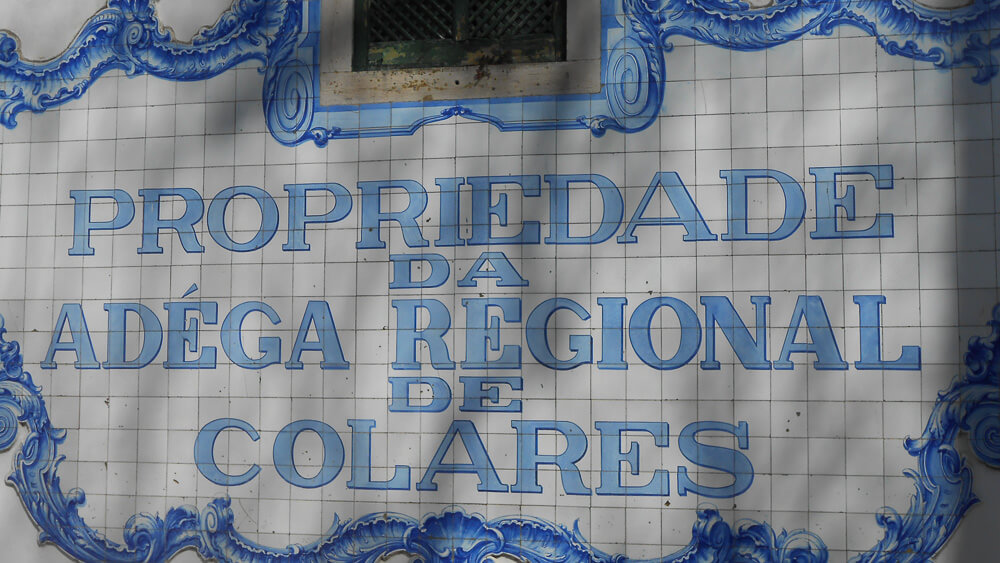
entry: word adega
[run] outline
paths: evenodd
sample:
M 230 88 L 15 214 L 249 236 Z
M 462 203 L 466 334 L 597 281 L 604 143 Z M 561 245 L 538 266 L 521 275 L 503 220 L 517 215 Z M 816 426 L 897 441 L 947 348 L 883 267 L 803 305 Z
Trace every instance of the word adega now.
M 623 472 L 640 475 L 640 445 L 633 440 L 627 452 L 622 451 L 623 439 L 639 433 L 650 434 L 657 448 L 669 448 L 669 426 L 667 422 L 615 421 L 597 421 L 594 426 L 599 433 L 600 474 L 593 492 L 585 483 L 578 465 L 588 451 L 588 436 L 576 423 L 556 420 L 513 420 L 510 425 L 516 432 L 516 476 L 513 484 L 504 483 L 497 471 L 472 420 L 454 420 L 444 435 L 415 488 L 424 491 L 438 490 L 436 479 L 440 474 L 472 474 L 478 476 L 478 491 L 506 493 L 543 493 L 538 474 L 541 466 L 554 466 L 559 472 L 563 491 L 570 495 L 667 496 L 671 494 L 671 471 L 657 468 L 645 485 L 624 485 Z M 754 472 L 750 459 L 741 451 L 749 449 L 749 424 L 743 420 L 736 425 L 715 421 L 699 421 L 684 426 L 677 438 L 677 448 L 702 476 L 717 472 L 728 473 L 732 481 L 729 485 L 712 486 L 696 483 L 689 474 L 688 465 L 678 465 L 676 469 L 676 493 L 681 496 L 691 493 L 710 498 L 730 498 L 745 492 L 752 484 Z M 325 422 L 306 419 L 290 423 L 276 435 L 272 451 L 274 468 L 287 483 L 302 488 L 317 488 L 331 483 L 344 468 L 345 448 L 338 431 Z M 413 488 L 410 465 L 395 465 L 388 480 L 373 480 L 372 475 L 372 434 L 377 421 L 369 419 L 351 419 L 346 422 L 351 429 L 351 476 L 346 485 L 350 489 L 407 490 Z M 250 441 L 257 442 L 261 436 L 249 422 L 233 418 L 221 418 L 208 423 L 198 433 L 194 448 L 194 458 L 201 474 L 215 484 L 229 487 L 247 484 L 261 472 L 258 463 L 239 474 L 225 473 L 215 460 L 215 442 L 225 430 L 241 431 Z M 305 432 L 315 433 L 322 442 L 322 461 L 306 468 L 296 462 L 295 442 Z M 697 439 L 703 433 L 735 437 L 736 448 L 709 445 Z M 565 446 L 559 454 L 545 453 L 545 436 L 555 432 L 565 438 Z M 460 448 L 468 455 L 469 463 L 448 462 L 463 457 Z M 505 439 L 490 433 L 491 446 Z M 240 439 L 236 431 L 229 444 Z M 659 458 L 658 453 L 643 458 Z
M 641 362 L 661 370 L 673 370 L 688 364 L 704 346 L 703 369 L 721 369 L 716 357 L 717 330 L 721 332 L 744 367 L 757 370 L 794 369 L 793 354 L 816 356 L 813 365 L 818 370 L 847 370 L 822 298 L 814 295 L 798 295 L 787 325 L 779 356 L 774 362 L 768 359 L 767 337 L 769 296 L 753 296 L 755 336 L 727 296 L 701 296 L 705 325 L 690 304 L 667 295 L 648 298 L 633 308 L 626 324 L 626 297 L 598 298 L 600 350 L 599 369 L 626 369 L 626 339 Z M 108 315 L 107 360 L 99 364 L 82 307 L 77 303 L 66 303 L 61 308 L 42 369 L 56 369 L 56 353 L 74 354 L 77 369 L 138 369 L 150 364 L 160 353 L 166 331 L 166 358 L 162 366 L 171 369 L 213 369 L 218 361 L 216 347 L 201 345 L 200 326 L 219 323 L 218 302 L 165 302 L 166 328 L 151 308 L 140 303 L 107 303 L 104 307 Z M 535 360 L 549 368 L 564 370 L 594 363 L 596 347 L 590 329 L 583 328 L 568 337 L 568 351 L 552 349 L 549 330 L 557 314 L 576 316 L 581 322 L 590 320 L 590 312 L 575 300 L 561 297 L 546 299 L 532 309 L 523 323 L 523 338 L 516 342 L 501 342 L 501 324 L 520 325 L 523 319 L 521 298 L 462 298 L 465 315 L 465 357 L 460 367 L 472 370 L 519 370 L 522 363 L 522 339 Z M 397 370 L 420 370 L 419 347 L 426 344 L 431 365 L 438 370 L 456 369 L 446 336 L 451 327 L 451 314 L 445 304 L 435 298 L 394 299 L 390 302 L 397 312 L 396 355 L 392 367 Z M 243 323 L 251 314 L 261 315 L 276 326 L 282 322 L 275 309 L 262 301 L 246 301 L 233 308 L 223 319 L 219 336 L 223 350 L 233 364 L 252 370 L 282 362 L 283 340 L 278 336 L 258 336 L 255 351 L 247 352 L 243 340 Z M 312 351 L 320 356 L 319 368 L 326 370 L 349 369 L 328 301 L 313 300 L 307 303 L 285 368 L 304 369 L 303 354 Z M 860 370 L 920 370 L 920 347 L 904 345 L 896 360 L 883 360 L 881 306 L 887 302 L 883 295 L 857 295 L 852 299 L 859 309 L 859 358 L 853 365 Z M 680 329 L 667 332 L 676 335 L 675 342 L 653 345 L 660 340 L 654 318 L 667 319 L 666 315 L 676 316 Z M 142 345 L 125 356 L 128 335 L 142 331 Z M 139 325 L 126 331 L 127 318 Z M 798 338 L 804 325 L 809 339 Z M 426 327 L 417 321 L 428 316 Z M 256 331 L 247 331 L 248 342 Z
M 440 217 L 435 247 L 542 244 L 540 222 L 523 221 L 517 234 L 494 234 L 494 223 L 508 228 L 508 193 L 493 193 L 496 186 L 518 186 L 524 198 L 540 198 L 542 177 L 537 175 L 436 178 Z M 806 195 L 800 184 L 788 174 L 772 169 L 734 169 L 719 172 L 727 185 L 728 231 L 720 236 L 726 241 L 777 240 L 788 237 L 801 226 L 806 212 Z M 543 176 L 548 185 L 549 223 L 545 244 L 597 244 L 608 240 L 619 231 L 626 215 L 622 192 L 609 178 L 596 174 L 555 174 Z M 838 195 L 838 180 L 873 179 L 876 190 L 893 189 L 892 165 L 811 167 L 815 182 L 816 225 L 810 236 L 815 239 L 893 237 L 893 215 L 857 212 L 854 185 L 848 184 L 843 195 Z M 385 249 L 382 227 L 387 223 L 399 224 L 406 246 L 414 248 L 430 246 L 421 217 L 428 206 L 428 191 L 415 180 L 359 181 L 360 209 L 357 249 Z M 251 252 L 265 247 L 279 231 L 280 208 L 269 192 L 254 186 L 235 186 L 221 190 L 207 205 L 207 231 L 217 245 L 232 252 Z M 637 230 L 642 227 L 675 225 L 684 229 L 683 241 L 718 241 L 719 235 L 712 232 L 677 172 L 657 172 L 617 240 L 619 244 L 638 243 Z M 186 253 L 205 252 L 195 228 L 206 216 L 206 203 L 198 192 L 190 188 L 140 189 L 142 240 L 138 254 L 161 254 L 160 231 L 174 231 Z M 309 251 L 306 233 L 307 225 L 336 223 L 348 217 L 353 207 L 352 193 L 339 183 L 285 185 L 287 207 L 285 251 Z M 75 201 L 72 255 L 94 255 L 90 234 L 96 231 L 112 231 L 127 228 L 137 215 L 134 198 L 122 189 L 72 190 L 69 195 Z M 772 232 L 751 232 L 748 210 L 748 187 L 757 180 L 774 180 L 785 197 L 782 223 Z M 251 238 L 237 242 L 225 222 L 226 210 L 235 198 L 251 198 L 260 209 L 261 223 Z M 601 223 L 589 235 L 571 234 L 571 198 L 589 198 L 587 187 L 596 189 L 603 204 Z M 464 197 L 471 197 L 471 237 L 461 238 L 461 210 Z M 651 216 L 650 205 L 656 210 L 661 190 L 677 214 L 671 217 Z M 95 221 L 92 207 L 115 202 L 113 218 Z M 405 197 L 406 209 L 388 212 L 390 197 Z M 165 202 L 171 209 L 180 211 L 176 218 L 162 218 L 161 209 Z M 332 196 L 334 205 L 320 214 L 308 210 L 322 204 Z M 463 185 L 470 186 L 471 196 L 464 195 Z

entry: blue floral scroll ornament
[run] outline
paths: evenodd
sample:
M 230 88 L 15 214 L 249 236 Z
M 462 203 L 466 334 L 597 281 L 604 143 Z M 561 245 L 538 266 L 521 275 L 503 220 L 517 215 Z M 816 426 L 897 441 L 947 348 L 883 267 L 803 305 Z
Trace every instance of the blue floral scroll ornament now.
M 197 35 L 190 43 L 179 43 L 159 24 L 150 0 L 109 0 L 108 7 L 92 17 L 64 53 L 49 61 L 22 61 L 16 38 L 0 32 L 0 124 L 15 127 L 17 114 L 23 111 L 41 112 L 82 96 L 99 77 L 116 68 L 129 76 L 145 74 L 168 80 L 190 81 L 208 79 L 244 62 L 256 61 L 265 75 L 262 97 L 268 129 L 277 140 L 290 146 L 310 141 L 322 146 L 332 139 L 414 134 L 421 126 L 455 117 L 492 124 L 503 131 L 588 129 L 597 137 L 612 131 L 637 132 L 651 125 L 663 111 L 665 69 L 674 36 L 682 36 L 725 48 L 744 51 L 772 48 L 808 34 L 831 35 L 838 26 L 850 26 L 871 34 L 887 53 L 929 63 L 943 69 L 965 66 L 975 69 L 974 81 L 984 84 L 999 73 L 995 52 L 1000 46 L 1000 0 L 975 0 L 955 9 L 937 9 L 913 0 L 774 0 L 759 8 L 738 0 L 602 0 L 601 61 L 602 90 L 595 94 L 586 94 L 380 104 L 323 106 L 319 95 L 322 0 L 237 0 L 215 25 Z
M 107 7 L 89 20 L 72 44 L 58 58 L 42 62 L 23 61 L 14 38 L 0 33 L 0 123 L 13 129 L 20 111 L 42 112 L 82 96 L 104 73 L 117 68 L 129 76 L 147 74 L 169 80 L 204 80 L 247 61 L 256 61 L 265 74 L 263 104 L 268 127 L 277 140 L 288 145 L 350 137 L 411 134 L 425 124 L 457 116 L 510 130 L 587 128 L 596 136 L 610 131 L 635 132 L 653 123 L 663 107 L 664 57 L 669 55 L 671 37 L 677 34 L 735 50 L 766 49 L 807 34 L 830 34 L 838 25 L 851 25 L 870 33 L 887 52 L 949 68 L 964 64 L 976 69 L 976 82 L 986 82 L 996 75 L 1000 0 L 978 0 L 955 10 L 937 10 L 909 0 L 777 0 L 759 10 L 736 0 L 603 0 L 604 90 L 592 98 L 529 98 L 392 105 L 381 121 L 363 123 L 356 118 L 364 107 L 323 107 L 318 100 L 319 1 L 311 0 L 237 0 L 218 22 L 188 43 L 177 43 L 160 25 L 149 0 L 110 0 Z M 323 539 L 309 545 L 272 548 L 253 543 L 237 532 L 228 499 L 216 499 L 202 510 L 189 506 L 172 507 L 165 516 L 137 514 L 125 524 L 123 545 L 111 541 L 86 524 L 78 512 L 86 499 L 83 490 L 62 491 L 57 473 L 66 432 L 52 427 L 40 389 L 23 369 L 19 343 L 4 341 L 0 326 L 0 450 L 13 447 L 21 424 L 28 429 L 8 482 L 16 488 L 32 520 L 41 528 L 40 541 L 53 543 L 70 556 L 87 561 L 161 561 L 186 548 L 221 561 L 373 561 L 388 553 L 407 552 L 425 561 L 480 561 L 501 553 L 532 561 L 629 561 L 625 556 L 602 553 L 589 545 L 578 530 L 526 516 L 488 520 L 458 508 L 420 518 L 380 513 L 333 525 Z M 875 517 L 885 536 L 857 561 L 924 561 L 940 549 L 974 502 L 971 471 L 954 447 L 960 431 L 968 431 L 975 456 L 987 464 L 1000 467 L 1000 306 L 993 311 L 990 336 L 970 341 L 965 374 L 939 396 L 921 438 L 904 443 L 918 467 L 909 473 L 917 489 L 905 515 L 888 508 Z M 822 539 L 809 531 L 778 532 L 763 522 L 726 523 L 715 508 L 700 509 L 688 547 L 659 561 L 823 562 L 829 557 Z M 517 105 L 537 117 L 527 122 L 520 113 L 505 113 Z

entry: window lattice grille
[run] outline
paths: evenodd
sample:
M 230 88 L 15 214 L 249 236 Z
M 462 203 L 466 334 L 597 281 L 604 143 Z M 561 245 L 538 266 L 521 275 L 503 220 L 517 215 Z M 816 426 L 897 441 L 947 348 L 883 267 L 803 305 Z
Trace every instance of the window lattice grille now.
M 470 1 L 469 10 L 469 36 L 475 38 L 497 38 L 515 37 L 539 34 L 552 34 L 554 30 L 554 16 L 556 5 L 555 0 L 517 0 L 483 1 Z
M 369 20 L 370 40 L 376 42 L 451 39 L 455 38 L 456 17 L 454 0 L 372 0 L 370 5 Z
M 396 68 L 420 68 L 454 66 L 480 66 L 486 64 L 509 64 L 565 60 L 565 24 L 567 0 L 355 0 L 355 48 L 352 62 L 354 70 L 366 70 Z

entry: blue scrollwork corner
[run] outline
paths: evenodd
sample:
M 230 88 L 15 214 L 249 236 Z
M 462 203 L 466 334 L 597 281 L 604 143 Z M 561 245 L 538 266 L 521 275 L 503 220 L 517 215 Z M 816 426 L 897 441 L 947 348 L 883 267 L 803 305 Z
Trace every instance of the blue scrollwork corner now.
M 640 7 L 634 12 L 648 14 L 656 23 L 659 40 L 670 50 L 670 36 L 679 35 L 733 50 L 747 51 L 771 48 L 811 33 L 817 35 L 830 35 L 840 26 L 853 26 L 873 36 L 879 46 L 889 54 L 931 63 L 943 70 L 967 65 L 976 69 L 975 82 L 984 83 L 996 76 L 999 67 L 994 53 L 1000 46 L 1000 0 L 975 0 L 956 8 L 936 8 L 914 0 L 776 0 L 765 6 L 753 6 L 743 0 L 635 0 Z
M 878 43 L 887 53 L 931 63 L 940 68 L 971 67 L 977 69 L 973 80 L 978 83 L 986 83 L 998 74 L 998 65 L 994 53 L 1000 46 L 1000 0 L 973 0 L 960 6 L 945 8 L 936 8 L 914 0 L 885 2 L 878 0 L 849 0 L 817 33 L 828 34 L 834 25 L 845 24 L 860 28 L 875 37 Z
M 129 77 L 144 74 L 175 81 L 190 81 L 210 78 L 248 60 L 267 64 L 270 45 L 289 24 L 297 26 L 302 22 L 290 19 L 299 1 L 236 0 L 214 26 L 201 32 L 189 43 L 175 41 L 169 30 L 165 30 L 157 18 L 151 0 L 109 0 L 107 6 L 88 20 L 75 38 L 59 56 L 45 61 L 32 61 L 21 58 L 17 37 L 0 32 L 0 124 L 13 129 L 17 124 L 16 116 L 23 111 L 39 113 L 79 98 L 99 79 L 110 71 L 119 70 Z
M 17 438 L 24 410 L 22 404 L 26 390 L 29 396 L 32 392 L 41 392 L 37 389 L 25 388 L 23 377 L 24 373 L 21 367 L 21 356 L 18 343 L 6 341 L 3 337 L 6 331 L 4 327 L 4 319 L 0 315 L 0 451 L 6 451 L 13 446 Z
M 1000 468 L 1000 375 L 1000 309 L 1000 304 L 992 310 L 992 318 L 988 323 L 992 332 L 989 336 L 972 338 L 965 359 L 967 369 L 964 381 L 960 381 L 947 393 L 943 395 L 947 401 L 957 389 L 963 400 L 973 399 L 962 419 L 962 429 L 969 431 L 972 448 L 978 458 L 987 465 Z
M 885 530 L 885 535 L 872 550 L 857 557 L 854 561 L 880 561 L 886 553 L 911 554 L 898 560 L 924 561 L 943 546 L 970 507 L 979 501 L 973 491 L 973 472 L 955 446 L 960 432 L 968 431 L 972 450 L 983 463 L 1000 468 L 1000 356 L 997 352 L 1000 339 L 1000 305 L 996 305 L 987 324 L 992 332 L 985 337 L 975 336 L 970 339 L 965 359 L 965 373 L 955 381 L 949 389 L 939 394 L 923 432 L 919 438 L 906 440 L 904 446 L 911 455 L 917 458 L 917 469 L 905 472 L 913 481 L 915 492 L 906 515 L 886 507 L 876 518 L 877 524 Z
M 582 117 L 577 120 L 587 127 L 595 137 L 601 137 L 611 130 L 626 133 L 642 131 L 655 122 L 663 106 L 665 65 L 663 45 L 657 40 L 653 15 L 636 0 L 623 0 L 622 13 L 619 17 L 624 33 L 610 48 L 606 54 L 602 93 L 607 104 L 608 114 Z
M 972 448 L 979 459 L 988 465 L 995 467 L 1000 467 L 1000 416 L 998 416 L 1000 405 L 994 401 L 990 409 L 983 408 L 976 411 L 967 418 L 966 422 L 970 429 Z
M 314 110 L 312 86 L 312 70 L 308 66 L 296 64 L 269 67 L 264 106 L 267 125 L 273 137 L 281 143 L 290 146 L 297 144 L 308 138 L 320 146 L 325 146 L 327 142 L 327 135 L 313 135 L 312 128 Z

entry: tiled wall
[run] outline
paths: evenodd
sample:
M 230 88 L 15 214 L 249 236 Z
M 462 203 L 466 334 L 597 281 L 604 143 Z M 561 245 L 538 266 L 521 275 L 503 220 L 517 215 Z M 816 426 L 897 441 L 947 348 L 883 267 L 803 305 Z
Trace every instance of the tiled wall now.
M 995 79 L 979 83 L 971 65 L 946 69 L 885 52 L 868 33 L 846 26 L 760 50 L 729 49 L 674 35 L 665 58 L 664 101 L 650 127 L 595 136 L 589 129 L 510 131 L 460 116 L 429 123 L 408 135 L 283 144 L 269 131 L 260 96 L 268 77 L 251 61 L 202 81 L 176 81 L 109 71 L 78 99 L 36 114 L 24 111 L 2 134 L 0 164 L 0 303 L 8 339 L 17 341 L 55 427 L 67 429 L 58 473 L 62 492 L 80 486 L 88 497 L 80 512 L 87 525 L 120 542 L 127 518 L 230 496 L 237 530 L 251 540 L 274 548 L 324 539 L 332 523 L 393 511 L 417 519 L 458 507 L 486 518 L 531 517 L 573 528 L 596 550 L 643 559 L 668 555 L 689 545 L 699 509 L 713 507 L 731 524 L 743 519 L 818 535 L 835 562 L 869 550 L 885 535 L 874 516 L 885 505 L 905 514 L 915 487 L 902 471 L 918 467 L 903 439 L 920 436 L 943 392 L 965 371 L 969 338 L 987 333 L 998 291 L 1000 232 L 995 162 L 1000 96 Z M 473 233 L 472 176 L 601 175 L 615 185 L 623 199 L 622 226 L 601 244 L 441 245 L 441 178 L 463 178 L 459 237 Z M 702 326 L 697 356 L 674 370 L 647 365 L 628 329 L 602 331 L 601 299 L 626 298 L 628 320 L 640 304 L 658 295 L 680 299 L 705 325 L 705 298 L 727 297 L 756 336 L 753 296 L 767 296 L 767 360 L 777 361 L 801 296 L 820 297 L 846 370 L 816 368 L 813 354 L 792 354 L 794 369 L 751 369 L 741 364 L 720 329 L 714 332 L 720 370 L 702 368 L 707 340 Z M 617 242 L 658 172 L 676 172 L 712 234 L 731 232 L 725 170 L 778 170 L 803 189 L 806 219 L 781 240 L 684 240 L 685 225 L 639 226 L 634 245 Z M 416 487 L 454 420 L 471 420 L 505 487 L 520 479 L 516 427 L 525 420 L 567 421 L 583 431 L 588 447 L 577 465 L 587 494 L 568 494 L 565 475 L 548 464 L 538 472 L 542 492 L 482 492 L 476 474 L 438 475 L 434 491 Z M 231 185 L 259 187 L 274 199 L 279 219 L 276 236 L 258 251 L 232 252 L 219 246 L 203 220 L 194 227 L 204 252 L 187 252 L 176 232 L 160 232 L 161 254 L 136 252 L 143 244 L 143 189 L 191 188 L 206 202 Z M 219 323 L 239 303 L 258 300 L 272 307 L 281 325 L 250 315 L 242 340 L 252 353 L 260 336 L 282 338 L 280 363 L 253 370 L 231 364 L 218 326 L 203 326 L 201 346 L 217 347 L 216 367 L 168 370 L 167 302 L 217 302 Z M 164 343 L 154 361 L 141 369 L 73 369 L 73 352 L 55 352 L 56 369 L 43 367 L 65 304 L 81 304 L 98 361 L 108 360 L 108 303 L 141 302 L 162 321 Z M 337 430 L 345 448 L 343 471 L 321 489 L 293 486 L 273 464 L 273 444 L 286 424 L 303 419 L 322 421 Z M 856 197 L 857 222 L 838 222 L 843 229 L 864 229 L 880 214 L 893 215 L 891 237 L 817 239 L 816 168 L 891 165 L 891 189 L 877 189 L 872 175 L 851 177 Z M 683 428 L 701 420 L 748 426 L 748 448 L 724 431 L 702 441 L 745 454 L 753 468 L 753 483 L 735 498 L 677 494 L 679 465 L 705 486 L 724 487 L 734 478 L 695 464 L 681 449 Z M 414 180 L 426 189 L 429 204 L 418 220 L 429 247 L 413 248 L 397 223 L 382 225 L 385 248 L 357 248 L 367 235 L 359 182 Z M 649 432 L 628 432 L 621 445 L 638 444 L 640 475 L 621 467 L 622 485 L 644 486 L 657 468 L 669 471 L 669 494 L 601 496 L 601 421 L 667 422 L 669 445 L 659 447 Z M 937 560 L 983 560 L 999 504 L 997 477 L 962 435 L 954 443 L 973 471 L 972 487 L 983 502 L 970 510 Z M 440 302 L 451 318 L 444 340 L 457 369 L 435 369 L 426 346 L 418 352 L 419 371 L 397 370 L 400 299 Z M 521 320 L 504 322 L 492 341 L 520 347 L 520 368 L 467 369 L 467 341 L 478 338 L 465 299 L 520 299 Z M 289 252 L 288 185 L 339 183 L 350 193 L 352 211 L 338 222 L 306 228 L 309 251 Z M 135 201 L 135 219 L 127 227 L 93 233 L 93 255 L 74 255 L 75 192 L 120 189 Z M 570 358 L 577 334 L 592 337 L 594 362 L 561 371 L 544 365 L 530 348 L 525 326 L 534 307 L 555 296 L 574 300 L 593 316 L 585 321 L 564 310 L 554 317 L 551 343 L 558 358 Z M 285 368 L 310 301 L 328 302 L 349 369 L 320 369 L 320 352 L 306 351 L 302 370 Z M 236 430 L 222 434 L 214 448 L 221 470 L 235 475 L 258 463 L 256 479 L 226 488 L 206 478 L 191 454 L 205 425 L 220 417 L 247 421 L 261 436 L 256 442 Z M 863 332 L 858 296 L 883 296 L 880 339 L 885 360 L 897 359 L 905 346 L 920 347 L 920 370 L 861 369 Z M 438 377 L 450 386 L 454 401 L 441 412 L 392 412 L 390 377 Z M 407 490 L 352 489 L 352 419 L 372 419 L 371 479 L 387 481 L 398 464 L 412 467 Z M 68 42 L 93 7 L 75 6 L 64 15 L 17 20 L 24 53 Z M 506 228 L 494 217 L 494 235 L 516 235 L 524 221 L 538 221 L 542 240 L 552 227 L 548 182 L 541 180 L 539 198 L 524 197 L 518 185 L 498 185 L 510 205 Z M 452 273 L 441 286 L 395 290 L 392 254 L 439 253 Z M 520 398 L 521 412 L 462 411 L 463 377 L 516 377 L 523 390 L 499 384 L 501 402 Z M 783 224 L 786 199 L 773 179 L 751 183 L 748 205 L 750 232 L 774 232 Z M 60 560 L 54 547 L 38 547 L 13 489 L 0 496 L 18 560 Z M 571 186 L 570 233 L 579 236 L 599 231 L 604 205 L 596 186 L 581 181 Z M 484 252 L 502 252 L 528 285 L 509 287 L 484 278 L 471 287 L 458 284 Z M 261 223 L 256 203 L 244 197 L 226 208 L 225 223 L 239 243 L 252 239 Z M 227 2 L 158 8 L 179 29 L 212 24 Z M 650 340 L 663 359 L 686 337 L 670 308 L 653 317 Z M 306 432 L 295 459 L 306 479 L 320 470 L 320 439 Z M 628 370 L 602 369 L 602 343 L 620 333 Z M 556 455 L 571 445 L 565 436 L 545 430 L 537 452 Z M 644 216 L 669 218 L 678 208 L 659 191 Z M 398 188 L 382 201 L 383 211 L 402 211 L 410 201 Z M 91 220 L 109 220 L 122 209 L 98 199 Z M 335 206 L 333 192 L 308 200 L 312 215 Z M 134 357 L 141 342 L 132 316 L 125 347 Z M 443 463 L 469 463 L 458 438 Z M 160 216 L 179 218 L 185 205 L 175 197 Z

